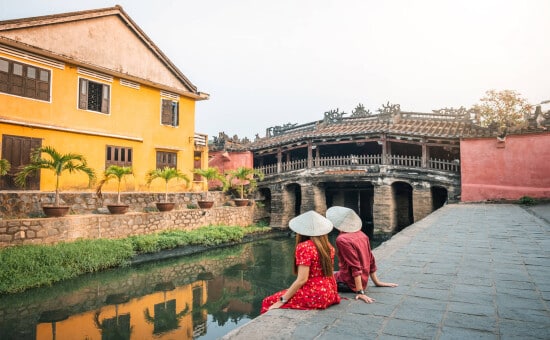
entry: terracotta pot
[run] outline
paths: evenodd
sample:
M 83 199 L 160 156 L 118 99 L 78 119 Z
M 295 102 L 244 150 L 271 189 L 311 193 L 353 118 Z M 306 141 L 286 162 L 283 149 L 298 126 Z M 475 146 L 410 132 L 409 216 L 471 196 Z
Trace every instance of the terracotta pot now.
M 62 217 L 66 215 L 69 211 L 70 207 L 68 206 L 44 206 L 42 207 L 44 214 L 48 217 Z
M 214 201 L 199 201 L 197 202 L 199 206 L 199 207 L 203 209 L 208 209 L 213 207 Z
M 248 199 L 234 199 L 235 204 L 238 208 L 239 207 L 247 206 L 249 201 Z
M 157 202 L 155 203 L 157 208 L 160 212 L 164 212 L 173 210 L 175 206 L 175 203 L 171 202 Z
M 110 213 L 113 214 L 125 214 L 127 211 L 129 207 L 128 205 L 107 205 L 107 207 Z

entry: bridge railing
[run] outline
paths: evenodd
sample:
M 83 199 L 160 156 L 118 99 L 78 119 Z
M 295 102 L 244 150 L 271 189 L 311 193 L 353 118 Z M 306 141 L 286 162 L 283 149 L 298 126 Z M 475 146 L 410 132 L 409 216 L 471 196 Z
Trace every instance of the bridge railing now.
M 454 161 L 449 161 L 438 159 L 429 159 L 428 162 L 428 168 L 433 169 L 447 171 L 456 172 L 460 172 L 460 167 L 459 162 L 458 160 Z
M 312 160 L 312 168 L 323 167 L 341 167 L 375 165 L 381 165 L 385 164 L 392 165 L 417 168 L 422 168 L 422 161 L 421 157 L 396 155 L 388 155 L 384 164 L 382 155 L 353 155 L 339 156 L 321 157 Z M 428 159 L 427 168 L 437 170 L 453 172 L 460 172 L 460 166 L 458 161 L 450 161 L 439 159 Z M 292 171 L 304 169 L 308 168 L 308 159 L 298 159 L 291 161 L 282 163 L 280 168 L 282 173 Z M 255 169 L 264 173 L 264 175 L 273 175 L 278 173 L 278 164 L 271 164 L 264 166 L 256 167 Z
M 388 164 L 393 165 L 403 166 L 410 167 L 421 167 L 422 165 L 422 161 L 421 157 L 409 156 L 393 155 L 389 155 L 387 156 L 388 160 Z
M 348 155 L 346 156 L 339 156 L 325 157 L 321 157 L 314 161 L 315 166 L 320 167 L 327 167 L 350 166 L 371 165 L 378 164 L 382 164 L 382 155 Z
M 292 161 L 283 163 L 282 164 L 282 171 L 285 172 L 296 170 L 304 169 L 307 168 L 307 159 L 300 159 Z

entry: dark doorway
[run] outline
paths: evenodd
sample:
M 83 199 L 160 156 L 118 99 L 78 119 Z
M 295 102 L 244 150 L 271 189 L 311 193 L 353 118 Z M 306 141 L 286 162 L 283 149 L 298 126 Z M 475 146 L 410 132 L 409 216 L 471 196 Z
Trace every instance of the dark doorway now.
M 11 165 L 10 172 L 5 176 L 0 177 L 0 189 L 7 190 L 21 190 L 21 188 L 15 184 L 14 177 L 20 167 L 29 164 L 32 151 L 35 149 L 40 148 L 42 144 L 42 139 L 9 135 L 2 135 L 2 151 L 1 158 L 9 161 Z M 28 177 L 24 189 L 29 190 L 40 190 L 40 173 L 38 172 Z
M 287 191 L 289 202 L 293 203 L 292 204 L 293 210 L 291 213 L 290 219 L 301 214 L 301 206 L 302 196 L 301 189 L 300 185 L 296 184 L 291 184 L 287 186 Z
M 412 188 L 410 184 L 403 182 L 396 182 L 392 184 L 392 188 L 393 196 L 395 204 L 395 215 L 396 225 L 394 231 L 396 233 L 402 230 L 413 223 L 414 223 L 413 207 L 412 202 Z
M 327 208 L 334 206 L 343 206 L 354 210 L 360 217 L 362 221 L 362 231 L 372 239 L 374 235 L 373 210 L 374 196 L 374 186 L 369 182 L 352 182 L 348 183 L 327 183 L 325 192 Z
M 447 201 L 448 197 L 448 193 L 447 189 L 442 187 L 434 186 L 435 187 L 431 187 L 432 205 L 432 207 L 433 211 L 434 211 L 442 207 Z
M 271 190 L 268 188 L 261 188 L 257 191 L 260 197 L 257 199 L 256 206 L 256 213 L 255 217 L 256 221 L 266 225 L 270 225 L 272 207 L 271 206 L 272 199 L 271 196 Z

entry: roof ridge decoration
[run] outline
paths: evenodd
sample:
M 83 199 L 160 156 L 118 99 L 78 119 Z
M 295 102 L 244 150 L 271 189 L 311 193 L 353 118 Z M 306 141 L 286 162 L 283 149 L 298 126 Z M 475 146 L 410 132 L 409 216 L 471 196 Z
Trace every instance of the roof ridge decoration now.
M 400 104 L 390 104 L 389 100 L 387 103 L 388 104 L 382 104 L 382 107 L 377 110 L 377 113 L 378 111 L 380 115 L 393 115 L 400 114 L 401 112 Z
M 324 113 L 324 116 L 323 123 L 329 124 L 334 123 L 338 123 L 342 121 L 344 117 L 342 117 L 348 113 L 342 112 L 340 113 L 338 108 L 335 110 L 330 110 Z
M 223 131 L 218 133 L 218 136 L 213 136 L 213 144 L 210 150 L 216 151 L 223 150 L 236 151 L 245 150 L 245 145 L 249 144 L 250 140 L 246 137 L 240 139 L 236 134 L 232 137 L 230 137 Z
M 356 108 L 352 110 L 351 118 L 364 118 L 372 115 L 372 113 L 370 110 L 366 109 L 365 108 L 363 104 L 359 103 L 356 107 Z

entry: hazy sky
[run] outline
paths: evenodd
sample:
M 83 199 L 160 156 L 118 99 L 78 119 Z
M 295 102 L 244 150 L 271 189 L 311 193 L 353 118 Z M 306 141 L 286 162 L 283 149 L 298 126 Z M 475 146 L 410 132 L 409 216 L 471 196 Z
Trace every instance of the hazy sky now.
M 227 135 L 253 138 L 257 132 L 262 137 L 268 127 L 290 123 L 300 124 L 322 119 L 325 111 L 336 109 L 350 113 L 360 102 L 373 113 L 385 103 L 400 104 L 403 111 L 427 112 L 446 107 L 469 107 L 479 101 L 489 89 L 517 91 L 533 104 L 550 99 L 550 0 L 375 0 L 192 0 L 158 0 L 154 1 L 120 0 L 111 1 L 95 0 L 0 0 L 0 20 L 4 20 L 107 7 L 119 4 L 156 44 L 201 91 L 211 94 L 211 100 L 196 103 L 196 131 L 213 137 L 223 130 Z

